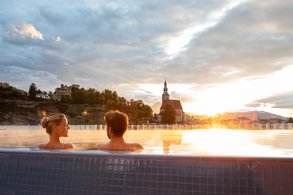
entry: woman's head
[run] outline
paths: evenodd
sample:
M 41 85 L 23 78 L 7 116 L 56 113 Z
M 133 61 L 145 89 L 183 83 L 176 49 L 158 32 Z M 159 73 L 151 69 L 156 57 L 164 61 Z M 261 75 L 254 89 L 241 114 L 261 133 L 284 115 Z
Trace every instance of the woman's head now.
M 54 130 L 60 136 L 68 137 L 67 136 L 67 131 L 69 128 L 67 119 L 65 115 L 61 113 L 53 113 L 43 118 L 41 123 L 42 127 L 46 129 L 46 131 L 50 136 Z

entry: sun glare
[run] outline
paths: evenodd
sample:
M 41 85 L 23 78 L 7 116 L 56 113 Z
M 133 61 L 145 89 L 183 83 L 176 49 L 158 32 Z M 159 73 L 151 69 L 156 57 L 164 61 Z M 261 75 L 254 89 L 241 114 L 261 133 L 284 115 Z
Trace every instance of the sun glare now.
M 198 132 L 190 131 L 184 131 L 182 140 L 182 144 L 191 145 L 191 147 L 199 153 L 202 154 L 228 155 L 236 155 L 259 156 L 265 156 L 275 152 L 269 146 L 265 146 L 258 144 L 254 143 L 253 136 L 247 131 L 238 131 L 218 129 L 209 129 L 211 130 L 196 131 Z
M 173 84 L 168 85 L 169 94 L 171 99 L 180 99 L 185 113 L 199 114 L 213 116 L 226 112 L 232 112 L 244 110 L 261 110 L 285 116 L 289 116 L 293 115 L 293 111 L 287 109 L 275 108 L 275 105 L 272 101 L 270 104 L 266 103 L 260 103 L 258 107 L 248 107 L 247 105 L 258 101 L 264 98 L 282 94 L 291 91 L 292 87 L 288 83 L 293 83 L 293 77 L 291 76 L 293 72 L 293 65 L 291 65 L 271 74 L 262 77 L 255 78 L 251 77 L 229 83 L 218 85 L 202 87 L 193 83 L 187 84 Z M 151 106 L 156 102 L 161 101 L 161 96 L 163 92 L 162 88 L 162 84 L 151 84 L 137 83 L 137 89 L 136 93 L 142 94 L 148 98 L 145 102 Z M 124 84 L 123 88 L 129 88 L 129 90 L 124 90 L 124 92 L 130 94 L 131 92 L 131 84 Z
M 292 90 L 292 87 L 288 83 L 293 83 L 293 77 L 291 76 L 293 72 L 293 66 L 290 66 L 274 73 L 261 78 L 254 79 L 250 78 L 223 85 L 208 87 L 198 92 L 199 95 L 195 97 L 193 102 L 187 102 L 183 103 L 184 111 L 196 114 L 201 114 L 214 115 L 218 113 L 241 110 L 245 110 L 249 109 L 246 105 L 252 102 L 254 102 L 260 99 L 288 92 Z M 291 111 L 287 110 L 274 108 L 274 104 L 261 104 L 259 109 L 283 115 L 286 113 L 288 116 Z M 258 110 L 257 106 L 254 110 Z

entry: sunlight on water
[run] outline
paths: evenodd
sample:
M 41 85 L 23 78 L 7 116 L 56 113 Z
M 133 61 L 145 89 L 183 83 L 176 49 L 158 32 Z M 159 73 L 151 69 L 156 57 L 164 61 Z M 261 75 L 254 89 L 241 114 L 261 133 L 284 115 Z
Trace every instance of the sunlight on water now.
M 188 132 L 184 132 L 182 140 L 182 144 L 189 144 L 191 148 L 195 151 L 199 151 L 204 154 L 230 155 L 259 156 L 263 156 L 278 155 L 282 154 L 282 151 L 275 150 L 269 145 L 265 146 L 260 144 L 256 142 L 257 137 L 248 131 L 223 130 L 217 129 L 207 130 L 198 132 L 192 131 Z
M 293 157 L 293 130 L 238 130 L 212 129 L 207 130 L 128 130 L 125 135 L 126 142 L 137 142 L 142 144 L 145 149 L 140 153 L 145 154 L 187 155 L 198 156 L 202 155 L 209 156 L 248 156 L 271 157 Z M 44 130 L 0 130 L 0 148 L 36 148 L 39 144 L 47 142 L 48 138 Z M 95 150 L 96 144 L 108 141 L 105 130 L 69 130 L 69 138 L 62 138 L 62 142 L 69 142 L 74 144 L 77 150 Z

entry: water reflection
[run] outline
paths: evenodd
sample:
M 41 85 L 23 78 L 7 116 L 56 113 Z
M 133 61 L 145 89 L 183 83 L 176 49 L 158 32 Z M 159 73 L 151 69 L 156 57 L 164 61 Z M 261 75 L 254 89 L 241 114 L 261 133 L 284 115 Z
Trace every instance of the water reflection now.
M 181 145 L 182 141 L 182 132 L 176 131 L 172 133 L 169 132 L 171 131 L 162 131 L 160 134 L 160 135 L 162 142 L 163 150 L 164 154 L 169 154 L 170 150 L 170 147 L 174 145 Z
M 131 142 L 137 142 L 142 144 L 145 148 L 141 153 L 145 154 L 186 155 L 196 155 L 237 156 L 250 156 L 273 157 L 293 157 L 293 130 L 267 130 L 263 131 L 259 130 L 255 131 L 251 130 L 236 130 L 214 129 L 210 129 L 208 130 L 130 130 L 126 132 L 125 137 L 126 141 Z M 16 148 L 18 147 L 25 148 L 37 147 L 41 143 L 45 142 L 48 138 L 43 130 L 0 130 L 0 148 Z M 64 138 L 63 142 L 70 142 L 77 146 L 79 150 L 95 149 L 96 144 L 109 141 L 104 130 L 72 130 L 71 128 L 68 138 Z
M 189 143 L 195 152 L 193 154 L 217 155 L 231 155 L 236 156 L 234 155 L 249 156 L 265 156 L 269 154 L 275 155 L 279 153 L 275 153 L 270 146 L 263 146 L 255 143 L 252 135 L 249 131 L 244 131 L 222 130 L 214 129 L 212 130 L 208 130 L 196 132 L 184 132 L 183 143 Z

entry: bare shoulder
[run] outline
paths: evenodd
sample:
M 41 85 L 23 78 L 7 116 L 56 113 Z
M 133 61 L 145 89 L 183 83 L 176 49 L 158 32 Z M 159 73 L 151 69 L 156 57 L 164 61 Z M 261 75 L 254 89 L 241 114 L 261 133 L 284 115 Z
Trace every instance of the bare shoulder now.
M 139 151 L 143 150 L 143 147 L 139 144 L 135 143 L 131 143 L 117 144 L 118 145 L 114 144 L 107 143 L 105 144 L 98 144 L 97 147 L 98 150 L 103 150 L 120 151 Z
M 46 149 L 44 150 L 49 149 L 73 149 L 74 147 L 73 145 L 69 143 L 61 144 L 51 144 L 47 143 L 49 144 L 41 144 L 39 145 L 39 149 Z
M 132 150 L 135 151 L 140 151 L 144 149 L 142 145 L 138 143 L 131 143 L 130 145 Z
M 97 149 L 101 150 L 102 149 L 102 145 L 104 144 L 99 144 L 95 147 L 97 147 Z
M 47 144 L 41 144 L 37 147 L 40 149 L 47 149 Z
M 97 147 L 98 150 L 107 150 L 108 148 L 108 144 L 98 144 Z
M 75 147 L 70 143 L 65 143 L 64 145 L 64 149 L 73 149 Z

